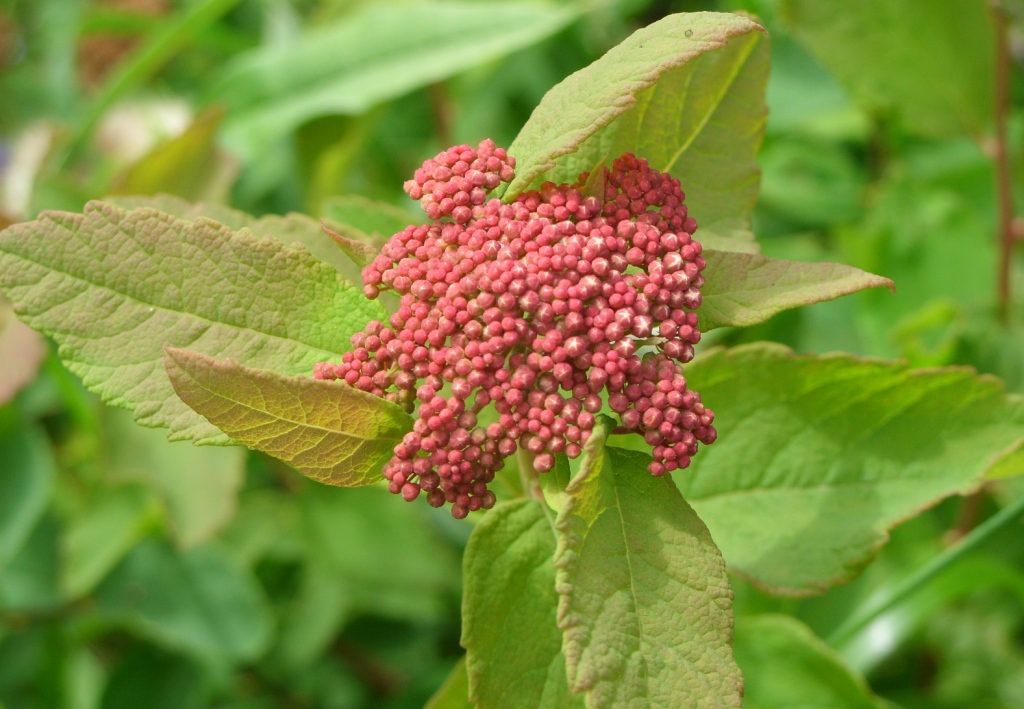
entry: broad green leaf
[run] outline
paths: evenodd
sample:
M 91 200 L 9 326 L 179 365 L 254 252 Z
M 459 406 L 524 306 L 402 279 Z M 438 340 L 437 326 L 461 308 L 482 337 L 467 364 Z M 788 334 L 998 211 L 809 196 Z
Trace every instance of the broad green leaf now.
M 304 568 L 300 591 L 280 616 L 276 643 L 271 658 L 274 663 L 290 669 L 308 666 L 327 650 L 351 612 L 352 600 L 350 591 L 344 583 L 338 583 L 337 577 L 325 562 L 312 555 Z
M 846 265 L 831 263 L 815 263 L 772 259 L 756 254 L 708 250 L 703 253 L 708 265 L 703 273 L 707 283 L 702 291 L 703 302 L 698 312 L 701 331 L 726 326 L 748 326 L 763 322 L 781 311 L 833 299 L 868 288 L 885 287 L 896 290 L 891 280 Z
M 228 198 L 236 170 L 234 162 L 216 148 L 215 138 L 223 116 L 223 110 L 218 108 L 200 115 L 182 134 L 161 143 L 118 176 L 112 185 L 112 193 L 126 195 L 152 195 L 166 192 L 191 200 L 220 200 Z
M 540 504 L 532 500 L 521 499 L 500 504 L 485 516 L 473 531 L 464 556 L 464 579 L 462 644 L 467 650 L 466 659 L 470 697 L 480 709 L 500 709 L 508 707 L 580 708 L 584 698 L 569 693 L 561 635 L 557 626 L 558 599 L 555 589 L 555 569 L 552 562 L 555 551 L 554 534 Z
M 0 608 L 6 611 L 36 611 L 51 612 L 64 602 L 58 586 L 60 561 L 59 544 L 59 528 L 57 520 L 52 514 L 43 514 L 15 554 L 0 571 Z
M 128 629 L 165 647 L 189 653 L 203 659 L 224 662 L 239 662 L 253 660 L 262 652 L 271 638 L 271 615 L 267 602 L 255 577 L 235 565 L 224 552 L 213 546 L 205 546 L 178 553 L 162 542 L 149 539 L 137 546 L 95 591 L 97 609 L 101 615 L 125 625 Z
M 1012 477 L 1020 475 L 1024 475 L 1024 444 L 1016 450 L 1000 460 L 987 471 L 986 475 L 987 479 L 994 480 Z
M 782 0 L 779 15 L 811 52 L 872 109 L 899 112 L 907 131 L 933 137 L 945 137 L 963 132 L 979 138 L 988 130 L 993 104 L 994 35 L 986 0 L 934 0 L 923 3 L 918 0 Z
M 42 337 L 15 317 L 9 303 L 0 294 L 0 406 L 8 402 L 25 386 L 33 381 L 47 352 L 46 343 Z
M 612 160 L 628 151 L 648 160 L 653 168 L 670 173 L 681 181 L 689 211 L 699 224 L 698 239 L 708 248 L 754 252 L 758 249 L 749 230 L 749 216 L 757 197 L 761 175 L 755 158 L 763 133 L 766 116 L 764 96 L 768 73 L 768 43 L 760 26 L 744 16 L 718 13 L 684 13 L 672 15 L 638 31 L 594 63 L 564 80 L 545 96 L 508 151 L 517 158 L 517 176 L 503 196 L 507 200 L 545 179 L 569 183 L 604 159 Z
M 154 526 L 158 513 L 156 503 L 150 492 L 138 486 L 120 486 L 116 488 L 100 488 L 96 491 L 94 504 L 69 521 L 61 541 L 61 590 L 70 598 L 78 598 L 90 592 L 125 556 L 146 532 Z
M 737 619 L 734 651 L 745 680 L 744 709 L 882 709 L 885 705 L 872 695 L 864 679 L 845 666 L 841 657 L 800 622 L 785 615 L 763 615 Z
M 90 202 L 83 215 L 45 211 L 38 220 L 13 226 L 0 234 L 0 285 L 25 323 L 57 339 L 65 364 L 109 403 L 132 409 L 139 424 L 169 427 L 171 440 L 191 439 L 199 443 L 226 443 L 229 439 L 192 412 L 174 394 L 163 367 L 163 346 L 191 347 L 212 355 L 234 358 L 287 375 L 311 373 L 316 362 L 335 358 L 348 349 L 350 337 L 370 320 L 384 317 L 383 308 L 340 279 L 335 271 L 303 251 L 204 219 L 187 222 L 146 207 L 128 211 L 100 202 Z
M 225 133 L 228 144 L 250 157 L 308 120 L 323 115 L 358 115 L 381 103 L 532 44 L 562 29 L 580 14 L 579 7 L 557 7 L 536 3 L 477 4 L 454 2 L 435 2 L 392 6 L 382 3 L 368 4 L 364 10 L 313 31 L 291 43 L 268 45 L 240 56 L 228 66 L 209 94 L 227 103 L 229 110 Z
M 146 206 L 188 221 L 193 221 L 201 217 L 212 219 L 236 231 L 247 229 L 257 236 L 271 236 L 288 246 L 298 242 L 319 259 L 333 266 L 349 284 L 361 285 L 361 267 L 345 255 L 324 231 L 320 224 L 315 219 L 300 213 L 290 213 L 284 216 L 266 215 L 258 218 L 223 205 L 203 203 L 192 203 L 171 195 L 162 194 L 150 197 L 111 197 L 106 201 L 118 207 L 131 210 Z M 341 225 L 328 221 L 326 225 L 339 230 Z
M 593 445 L 577 476 L 569 485 L 570 501 L 558 518 L 559 541 L 556 562 L 559 617 L 570 687 L 586 694 L 588 708 L 605 707 L 741 707 L 742 678 L 732 656 L 732 595 L 722 558 L 707 529 L 667 477 L 655 478 L 646 471 L 650 456 L 638 452 Z
M 166 513 L 170 533 L 180 547 L 191 547 L 208 540 L 230 522 L 236 511 L 238 493 L 244 479 L 246 452 L 239 447 L 198 447 L 182 443 L 170 443 L 160 431 L 142 428 L 134 424 L 128 412 L 108 407 L 104 413 L 105 448 L 109 453 L 109 474 L 112 480 L 138 482 L 148 485 L 159 495 Z
M 43 431 L 35 427 L 7 426 L 0 428 L 0 576 L 5 565 L 12 560 L 25 543 L 44 511 L 57 470 L 50 445 Z
M 232 360 L 215 360 L 200 353 L 168 348 L 166 358 L 167 371 L 176 392 L 183 401 L 229 436 L 249 447 L 279 458 L 307 476 L 330 485 L 353 486 L 370 484 L 379 480 L 382 465 L 392 457 L 393 448 L 412 427 L 412 419 L 400 407 L 374 395 L 355 389 L 342 382 L 318 380 L 310 376 L 287 377 L 273 372 L 248 368 Z
M 731 569 L 769 591 L 806 595 L 853 579 L 888 539 L 887 529 L 950 495 L 975 490 L 988 468 L 1024 441 L 1024 398 L 1005 395 L 1000 381 L 963 368 L 911 370 L 906 364 L 842 355 L 797 355 L 781 346 L 764 343 L 705 353 L 686 367 L 687 382 L 716 414 L 717 442 L 697 453 L 690 468 L 675 475 L 679 488 L 711 530 Z
M 468 675 L 466 665 L 466 658 L 462 657 L 456 664 L 444 683 L 424 706 L 424 709 L 476 709 L 468 700 L 469 692 Z

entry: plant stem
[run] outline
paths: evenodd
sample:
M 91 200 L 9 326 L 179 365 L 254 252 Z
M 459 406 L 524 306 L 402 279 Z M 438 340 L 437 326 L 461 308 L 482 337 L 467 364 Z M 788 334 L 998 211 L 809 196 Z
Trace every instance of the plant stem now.
M 550 508 L 544 496 L 539 477 L 539 473 L 534 466 L 534 454 L 521 447 L 517 450 L 517 460 L 524 494 L 540 502 L 546 517 L 557 542 L 558 538 Z
M 1010 276 L 1013 247 L 1016 240 L 1013 225 L 1013 202 L 1007 131 L 1007 119 L 1010 108 L 1010 76 L 1011 64 L 1008 40 L 1008 23 L 1006 13 L 1000 4 L 994 4 L 991 12 L 995 35 L 995 77 L 994 98 L 995 152 L 993 158 L 995 162 L 1000 244 L 998 261 L 997 288 L 998 318 L 1004 324 L 1008 324 L 1012 303 Z
M 1024 515 L 1024 498 L 1023 496 L 974 529 L 957 543 L 942 552 L 879 599 L 862 607 L 831 633 L 827 640 L 830 645 L 837 647 L 848 642 L 883 614 L 908 598 L 925 586 L 939 574 L 960 559 L 974 550 L 1003 528 Z

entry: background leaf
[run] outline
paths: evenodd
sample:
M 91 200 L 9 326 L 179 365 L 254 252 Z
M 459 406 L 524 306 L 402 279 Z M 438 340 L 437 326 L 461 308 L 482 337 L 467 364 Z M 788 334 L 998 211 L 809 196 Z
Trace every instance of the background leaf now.
M 576 6 L 560 7 L 525 3 L 481 4 L 438 2 L 395 7 L 376 2 L 354 15 L 310 33 L 293 43 L 265 47 L 237 58 L 211 90 L 211 96 L 227 99 L 229 110 L 226 131 L 226 142 L 245 156 L 258 152 L 311 118 L 329 114 L 357 115 L 378 104 L 533 43 L 560 30 L 579 15 Z
M 423 709 L 475 709 L 474 705 L 469 702 L 468 697 L 469 690 L 468 677 L 465 658 L 461 658 L 456 664 L 444 683 L 430 699 Z
M 44 511 L 56 473 L 56 465 L 44 434 L 40 429 L 33 427 L 24 428 L 17 425 L 4 426 L 0 421 L 0 459 L 3 463 L 0 475 L 0 575 L 3 575 L 4 567 L 22 547 Z
M 224 662 L 238 662 L 254 659 L 271 639 L 271 616 L 264 596 L 255 579 L 247 572 L 237 567 L 225 553 L 212 546 L 199 547 L 179 554 L 166 545 L 151 539 L 137 546 L 96 591 L 97 608 L 101 614 L 168 648 L 183 650 L 198 657 Z
M 539 503 L 522 499 L 501 504 L 483 518 L 472 534 L 464 556 L 464 583 L 462 644 L 467 650 L 466 664 L 469 678 L 470 696 L 481 709 L 497 709 L 510 706 L 530 706 L 558 708 L 583 707 L 583 697 L 570 694 L 566 681 L 565 658 L 561 651 L 562 638 L 556 623 L 557 596 L 555 590 L 555 571 L 552 561 L 555 550 L 554 535 Z
M 783 615 L 765 615 L 737 618 L 734 650 L 745 679 L 744 705 L 745 709 L 790 709 L 797 706 L 803 709 L 884 709 L 885 705 L 872 695 L 863 678 L 844 666 L 841 657 L 797 620 Z
M 742 678 L 732 656 L 732 594 L 725 572 L 725 564 L 708 531 L 668 477 L 655 478 L 645 470 L 651 456 L 632 451 L 595 446 L 569 487 L 569 503 L 558 517 L 559 542 L 556 560 L 559 618 L 570 683 L 574 691 L 587 692 L 587 707 L 741 707 Z
M 517 175 L 504 194 L 507 201 L 542 180 L 574 182 L 580 173 L 587 171 L 604 158 L 612 159 L 629 150 L 650 161 L 652 168 L 670 173 L 681 181 L 689 210 L 700 226 L 697 238 L 708 248 L 757 252 L 748 222 L 759 189 L 760 173 L 755 157 L 763 132 L 766 113 L 764 94 L 768 73 L 768 45 L 761 27 L 744 16 L 714 13 L 682 13 L 664 18 L 637 32 L 589 66 L 571 76 L 547 93 L 508 151 L 517 159 Z
M 1024 439 L 1024 399 L 1005 395 L 999 381 L 962 368 L 911 370 L 906 364 L 856 358 L 848 355 L 797 355 L 778 345 L 761 344 L 708 352 L 686 367 L 687 382 L 715 412 L 720 439 L 694 457 L 691 467 L 675 476 L 681 492 L 708 524 L 731 569 L 767 589 L 785 593 L 808 594 L 853 579 L 887 539 L 887 529 L 947 496 L 976 489 L 986 470 Z
M 786 24 L 814 55 L 873 109 L 898 112 L 903 126 L 907 131 L 933 137 L 944 137 L 963 132 L 979 138 L 987 130 L 991 120 L 994 55 L 994 35 L 985 0 L 935 0 L 927 4 L 912 0 L 864 0 L 852 4 L 843 0 L 783 0 L 779 11 Z
M 141 425 L 169 427 L 172 441 L 190 438 L 199 443 L 226 443 L 226 437 L 196 415 L 175 396 L 162 366 L 164 346 L 188 346 L 215 355 L 236 357 L 258 367 L 269 367 L 283 374 L 312 373 L 314 364 L 346 352 L 349 338 L 369 320 L 383 318 L 382 309 L 305 252 L 203 219 L 188 223 L 146 207 L 129 212 L 100 202 L 91 202 L 83 215 L 47 212 L 36 221 L 16 225 L 0 233 L 0 284 L 24 321 L 56 339 L 67 366 L 110 403 L 132 409 Z
M 708 264 L 703 274 L 707 282 L 702 290 L 703 302 L 698 312 L 701 331 L 727 326 L 745 327 L 763 322 L 783 310 L 833 299 L 864 289 L 884 286 L 895 290 L 891 280 L 840 264 L 777 260 L 754 254 L 707 250 L 702 252 Z
M 228 435 L 251 448 L 259 450 L 282 460 L 309 477 L 331 485 L 352 486 L 369 484 L 379 480 L 381 467 L 392 456 L 393 448 L 412 427 L 412 418 L 399 407 L 374 395 L 352 388 L 342 382 L 318 380 L 310 376 L 286 377 L 271 372 L 247 368 L 231 360 L 218 361 L 198 353 L 168 348 L 166 363 L 171 382 L 182 400 Z

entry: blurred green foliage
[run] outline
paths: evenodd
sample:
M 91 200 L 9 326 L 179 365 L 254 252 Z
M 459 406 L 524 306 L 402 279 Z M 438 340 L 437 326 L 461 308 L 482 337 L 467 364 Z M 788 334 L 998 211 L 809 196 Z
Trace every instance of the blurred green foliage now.
M 879 0 L 837 18 L 843 3 L 794 0 L 628 0 L 438 3 L 408 0 L 2 0 L 0 7 L 0 223 L 30 220 L 42 209 L 80 210 L 86 200 L 112 194 L 170 194 L 261 214 L 296 211 L 342 219 L 369 234 L 385 232 L 412 207 L 399 189 L 421 161 L 452 143 L 492 138 L 508 146 L 546 90 L 642 26 L 676 10 L 741 10 L 760 16 L 773 37 L 768 132 L 761 154 L 763 186 L 754 228 L 767 256 L 845 263 L 894 279 L 900 296 L 874 291 L 785 313 L 752 329 L 715 332 L 710 344 L 771 340 L 805 351 L 898 357 L 920 366 L 964 364 L 1003 378 L 1009 390 L 1024 394 L 1024 325 L 1017 305 L 1007 326 L 996 322 L 997 214 L 991 151 L 990 38 L 983 0 L 919 3 L 909 19 Z M 402 505 L 380 488 L 340 490 L 309 482 L 274 460 L 239 449 L 195 448 L 134 425 L 124 412 L 104 407 L 0 307 L 0 394 L 39 373 L 15 398 L 0 401 L 0 706 L 9 709 L 422 707 L 459 659 L 460 559 L 469 528 L 422 505 Z M 859 687 L 854 672 L 864 673 L 874 692 L 908 709 L 1019 709 L 1024 706 L 1024 546 L 1016 524 L 829 655 L 802 646 L 826 675 L 794 672 L 790 681 Z M 855 582 L 805 600 L 772 597 L 733 577 L 738 614 L 789 613 L 824 638 L 859 606 L 894 585 L 1007 500 L 1024 495 L 1020 477 L 993 484 L 975 498 L 950 500 L 898 527 L 878 560 Z M 1016 173 L 1024 171 L 1024 84 L 1013 78 L 1010 155 Z M 803 638 L 802 628 L 768 615 L 740 625 L 766 628 L 780 646 Z M 366 215 L 351 194 L 391 202 L 397 215 Z M 742 651 L 751 663 L 766 653 L 745 639 Z M 756 666 L 750 676 L 771 685 L 770 667 Z M 1022 263 L 1012 266 L 1020 292 Z

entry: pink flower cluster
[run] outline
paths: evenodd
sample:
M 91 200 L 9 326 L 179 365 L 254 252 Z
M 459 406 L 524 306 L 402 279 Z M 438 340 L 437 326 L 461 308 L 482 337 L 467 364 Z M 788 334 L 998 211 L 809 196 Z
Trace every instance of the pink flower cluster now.
M 404 187 L 434 222 L 410 227 L 395 235 L 362 274 L 366 293 L 371 299 L 387 288 L 401 295 L 400 306 L 387 324 L 374 322 L 353 338 L 353 348 L 339 364 L 321 363 L 314 375 L 338 380 L 412 408 L 419 402 L 418 419 L 383 470 L 392 491 L 411 501 L 423 493 L 435 508 L 450 503 L 455 518 L 494 504 L 496 496 L 487 488 L 506 458 L 522 448 L 532 454 L 534 467 L 543 473 L 554 468 L 556 454 L 578 457 L 604 405 L 619 414 L 623 428 L 642 434 L 654 450 L 649 471 L 656 476 L 688 465 L 699 444 L 715 441 L 714 416 L 688 388 L 680 365 L 691 360 L 700 337 L 695 309 L 700 305 L 704 263 L 679 182 L 628 153 L 604 169 L 603 193 L 585 196 L 581 191 L 590 176 L 583 173 L 575 185 L 546 183 L 507 204 L 487 194 L 514 177 L 514 160 L 488 140 L 476 148 L 456 146 L 428 161 Z

